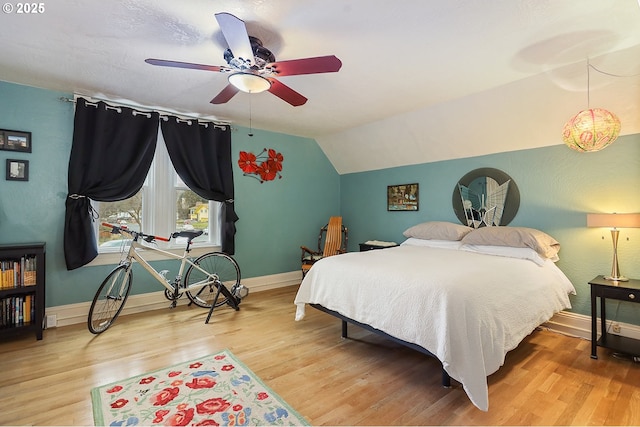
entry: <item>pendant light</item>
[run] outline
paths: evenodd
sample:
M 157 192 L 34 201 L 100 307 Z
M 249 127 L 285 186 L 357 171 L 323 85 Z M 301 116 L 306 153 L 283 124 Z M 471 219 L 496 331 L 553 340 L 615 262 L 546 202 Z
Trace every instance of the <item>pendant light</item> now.
M 616 115 L 605 109 L 599 108 L 590 108 L 590 71 L 591 65 L 587 59 L 587 93 L 588 109 L 581 111 L 571 118 L 564 126 L 562 138 L 566 145 L 575 150 L 581 152 L 591 152 L 598 151 L 603 149 L 615 141 L 620 132 L 621 125 L 620 121 Z

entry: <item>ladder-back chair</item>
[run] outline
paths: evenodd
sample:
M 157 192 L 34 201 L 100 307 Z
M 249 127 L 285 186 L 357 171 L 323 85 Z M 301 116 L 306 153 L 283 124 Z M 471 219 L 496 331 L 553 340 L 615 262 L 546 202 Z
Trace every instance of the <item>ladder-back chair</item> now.
M 347 252 L 346 251 L 348 239 L 348 229 L 342 223 L 342 217 L 336 216 L 330 218 L 329 223 L 321 228 L 318 240 L 318 250 L 314 251 L 305 246 L 301 246 L 302 253 L 301 256 L 301 269 L 304 276 L 315 262 L 323 258 Z M 324 237 L 324 247 L 322 247 L 323 241 Z

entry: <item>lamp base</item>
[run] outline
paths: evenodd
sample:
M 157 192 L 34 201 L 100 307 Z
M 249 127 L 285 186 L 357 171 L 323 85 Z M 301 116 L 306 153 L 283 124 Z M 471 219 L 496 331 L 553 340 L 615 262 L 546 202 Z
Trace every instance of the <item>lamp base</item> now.
M 629 280 L 627 277 L 623 276 L 614 277 L 612 276 L 607 276 L 606 275 L 605 280 L 614 281 L 624 282 L 628 282 Z

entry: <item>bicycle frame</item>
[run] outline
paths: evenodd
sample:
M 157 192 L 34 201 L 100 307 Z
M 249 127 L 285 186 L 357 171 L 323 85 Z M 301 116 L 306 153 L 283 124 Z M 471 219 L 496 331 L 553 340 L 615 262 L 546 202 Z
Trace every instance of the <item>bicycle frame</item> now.
M 121 260 L 120 265 L 129 264 L 126 269 L 130 269 L 133 263 L 131 260 L 135 260 L 165 288 L 170 292 L 187 291 L 194 293 L 209 285 L 214 285 L 219 282 L 219 278 L 214 275 L 212 276 L 206 271 L 189 259 L 188 255 L 189 251 L 190 241 L 187 244 L 182 255 L 178 255 L 173 253 L 156 247 L 144 245 L 137 239 L 141 238 L 150 243 L 156 240 L 163 240 L 168 241 L 169 239 L 153 236 L 131 231 L 118 227 L 119 231 L 128 234 L 132 237 L 131 244 L 129 248 L 125 259 Z M 172 259 L 181 260 L 179 270 L 173 283 L 154 268 L 138 251 L 138 249 L 154 251 Z M 182 278 L 187 264 L 205 275 L 208 279 L 186 286 L 182 284 Z M 113 227 L 111 224 L 102 224 L 107 225 Z M 152 238 L 148 241 L 146 238 Z
M 206 272 L 188 258 L 188 251 L 185 249 L 182 255 L 177 255 L 171 252 L 149 246 L 144 245 L 136 241 L 132 241 L 127 258 L 127 260 L 132 259 L 136 261 L 149 273 L 168 290 L 173 292 L 174 290 L 169 279 L 162 275 L 147 261 L 143 257 L 136 249 L 149 250 L 159 253 L 167 257 L 181 261 L 179 270 L 176 276 L 176 280 L 180 286 L 186 264 L 188 264 L 208 275 L 208 273 Z M 191 289 L 199 289 L 213 282 L 211 281 L 205 281 L 207 282 L 192 285 Z

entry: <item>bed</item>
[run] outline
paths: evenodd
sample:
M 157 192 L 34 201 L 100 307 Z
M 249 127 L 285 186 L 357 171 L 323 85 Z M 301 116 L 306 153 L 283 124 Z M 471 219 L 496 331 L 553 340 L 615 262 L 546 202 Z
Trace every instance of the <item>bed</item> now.
M 477 229 L 450 223 L 431 222 L 420 224 L 405 231 L 406 240 L 400 246 L 364 252 L 353 252 L 322 259 L 313 266 L 303 280 L 295 298 L 297 321 L 303 320 L 307 304 L 341 318 L 381 333 L 438 358 L 446 374 L 461 383 L 472 403 L 481 410 L 489 410 L 487 376 L 497 371 L 504 362 L 506 353 L 514 348 L 539 325 L 547 321 L 556 313 L 571 306 L 568 294 L 575 294 L 575 289 L 569 280 L 554 263 L 558 258 L 559 244 L 553 238 L 538 230 L 520 227 L 489 227 Z

